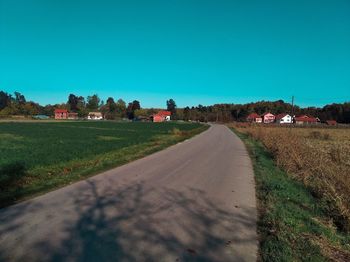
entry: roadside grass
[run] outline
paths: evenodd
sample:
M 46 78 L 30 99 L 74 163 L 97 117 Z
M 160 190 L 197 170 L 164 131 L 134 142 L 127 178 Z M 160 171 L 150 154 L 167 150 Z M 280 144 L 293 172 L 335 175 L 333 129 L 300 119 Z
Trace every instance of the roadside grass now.
M 233 130 L 242 140 L 245 144 L 250 154 L 253 164 L 256 182 L 256 191 L 259 211 L 258 230 L 260 241 L 260 261 L 350 261 L 350 236 L 343 232 L 337 230 L 323 203 L 310 192 L 302 182 L 296 180 L 281 169 L 276 166 L 272 156 L 265 148 L 262 143 L 252 138 L 249 135 Z
M 262 142 L 264 146 L 272 155 L 278 167 L 280 167 L 297 180 L 302 182 L 305 186 L 322 204 L 338 229 L 344 232 L 350 233 L 350 178 L 349 174 L 350 166 L 350 133 L 348 128 L 308 128 L 290 127 L 292 128 L 264 125 L 250 125 L 243 128 L 236 124 L 235 126 L 238 131 L 248 134 L 251 137 Z
M 183 123 L 121 123 L 109 121 L 99 122 L 67 122 L 54 123 L 0 123 L 0 208 L 72 183 L 109 169 L 143 157 L 189 138 L 207 129 L 206 125 Z

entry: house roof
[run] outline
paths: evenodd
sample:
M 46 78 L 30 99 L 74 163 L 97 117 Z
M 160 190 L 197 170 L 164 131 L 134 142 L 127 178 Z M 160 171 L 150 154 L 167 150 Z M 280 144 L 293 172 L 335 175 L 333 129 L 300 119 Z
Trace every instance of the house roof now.
M 55 109 L 55 113 L 67 113 L 68 111 L 69 110 L 63 109 Z
M 154 115 L 165 116 L 171 116 L 171 112 L 169 111 L 160 111 L 156 114 Z
M 264 113 L 263 116 L 270 115 L 274 116 L 272 113 L 268 112 L 266 113 Z
M 286 113 L 282 113 L 277 115 L 276 116 L 277 121 L 278 120 L 284 118 L 284 117 L 290 115 Z
M 295 117 L 295 121 L 304 122 L 312 122 L 316 123 L 317 121 L 317 119 L 313 117 L 310 117 L 306 115 L 302 115 L 302 116 Z
M 261 116 L 256 113 L 252 113 L 248 115 L 247 118 L 248 119 L 252 119 L 261 118 Z
M 89 112 L 89 115 L 102 116 L 102 113 L 100 112 Z

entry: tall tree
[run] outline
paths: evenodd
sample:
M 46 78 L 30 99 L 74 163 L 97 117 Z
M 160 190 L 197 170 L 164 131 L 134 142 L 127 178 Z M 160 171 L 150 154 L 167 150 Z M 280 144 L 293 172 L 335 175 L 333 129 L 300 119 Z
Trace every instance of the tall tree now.
M 92 110 L 98 110 L 101 101 L 97 94 L 93 94 L 95 95 L 89 96 L 87 98 L 87 106 L 86 104 L 87 109 Z
M 116 103 L 116 111 L 118 116 L 121 117 L 125 117 L 126 115 L 126 104 L 124 100 L 120 99 L 118 99 L 118 101 Z
M 14 92 L 15 98 L 15 102 L 18 104 L 24 104 L 26 103 L 26 99 L 25 98 L 23 94 L 22 96 L 22 94 L 18 92 Z
M 136 100 L 133 100 L 135 101 L 129 103 L 127 109 L 127 115 L 129 119 L 134 119 L 135 117 L 135 112 L 136 110 L 140 110 L 141 109 L 140 102 Z
M 172 116 L 175 120 L 176 116 L 176 109 L 177 107 L 175 101 L 172 99 L 170 99 L 166 101 L 167 109 L 169 111 L 172 113 Z
M 79 111 L 78 110 L 78 106 L 79 100 L 77 96 L 73 94 L 70 94 L 68 98 L 67 104 L 69 105 L 70 109 L 71 110 L 75 112 Z
M 109 97 L 106 102 L 106 106 L 108 107 L 108 111 L 111 113 L 114 113 L 116 110 L 116 105 L 114 99 L 111 97 Z
M 126 112 L 128 119 L 134 119 L 135 115 L 134 116 L 133 103 L 131 102 L 129 103 L 128 104 L 128 108 L 127 106 Z
M 79 96 L 77 99 L 77 106 L 80 111 L 84 109 L 85 107 L 85 98 L 83 96 Z
M 109 97 L 106 102 L 106 105 L 102 106 L 101 110 L 103 113 L 105 118 L 108 119 L 112 120 L 116 118 L 116 105 L 114 99 L 111 97 Z
M 1 91 L 0 92 L 0 110 L 1 110 L 8 106 L 11 102 L 11 95 L 8 94 L 8 93 Z
M 133 111 L 141 109 L 140 102 L 138 100 L 134 100 L 132 103 L 132 107 Z

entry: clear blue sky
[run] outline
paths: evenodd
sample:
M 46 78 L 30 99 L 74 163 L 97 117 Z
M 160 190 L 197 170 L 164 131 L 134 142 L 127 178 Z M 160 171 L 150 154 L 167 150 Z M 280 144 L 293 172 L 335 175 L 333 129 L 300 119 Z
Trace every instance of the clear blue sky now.
M 11 93 L 16 90 L 25 94 L 27 98 L 44 104 L 66 102 L 69 93 L 86 96 L 97 92 L 104 100 L 110 96 L 128 101 L 139 99 L 143 107 L 164 107 L 166 99 L 173 98 L 179 106 L 221 103 L 239 103 L 260 100 L 273 100 L 282 99 L 289 101 L 292 95 L 296 95 L 296 103 L 302 106 L 314 105 L 319 106 L 333 102 L 350 101 L 350 0 L 344 0 L 264 0 L 214 0 L 210 1 L 142 0 L 0 0 L 0 89 Z

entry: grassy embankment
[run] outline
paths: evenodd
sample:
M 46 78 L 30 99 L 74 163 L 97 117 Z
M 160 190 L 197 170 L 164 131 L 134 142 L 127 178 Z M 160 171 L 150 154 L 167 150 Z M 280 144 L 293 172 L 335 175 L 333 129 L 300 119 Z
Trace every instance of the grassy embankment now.
M 290 129 L 274 127 L 266 127 L 246 126 L 234 125 L 236 132 L 246 144 L 252 158 L 256 177 L 259 218 L 258 229 L 260 237 L 260 253 L 262 261 L 350 261 L 349 208 L 349 195 L 350 134 L 349 129 L 314 129 L 296 128 Z
M 137 123 L 99 122 L 80 122 L 69 121 L 65 122 L 56 122 L 0 123 L 0 207 L 5 206 L 26 198 L 69 184 L 108 169 L 118 166 L 160 150 L 191 137 L 205 130 L 206 126 L 200 124 L 178 123 Z

